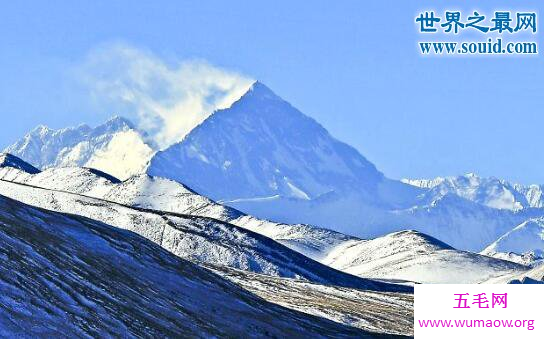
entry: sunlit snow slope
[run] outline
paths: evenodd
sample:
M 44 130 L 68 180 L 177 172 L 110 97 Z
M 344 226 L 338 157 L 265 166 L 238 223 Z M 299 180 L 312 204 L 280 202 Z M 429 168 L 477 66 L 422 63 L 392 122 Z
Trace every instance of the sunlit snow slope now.
M 349 241 L 333 250 L 322 262 L 330 266 L 355 275 L 376 278 L 405 280 L 423 283 L 477 283 L 507 274 L 513 274 L 528 271 L 527 267 L 503 260 L 499 260 L 482 255 L 464 251 L 459 251 L 440 241 L 424 234 L 414 231 L 404 231 L 369 240 Z

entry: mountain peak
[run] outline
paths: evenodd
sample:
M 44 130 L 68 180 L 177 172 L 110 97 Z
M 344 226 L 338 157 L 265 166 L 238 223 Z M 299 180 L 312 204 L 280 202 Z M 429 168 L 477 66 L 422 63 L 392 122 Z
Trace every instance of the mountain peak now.
M 255 81 L 250 87 L 248 91 L 248 92 L 261 93 L 261 94 L 266 93 L 270 93 L 274 94 L 272 90 L 260 81 Z
M 255 81 L 250 87 L 246 93 L 237 101 L 231 106 L 233 106 L 248 102 L 248 101 L 261 103 L 264 101 L 269 101 L 273 100 L 280 101 L 284 101 L 268 87 L 261 82 Z
M 135 128 L 135 126 L 131 121 L 124 117 L 118 115 L 114 115 L 103 124 L 101 125 L 112 126 L 123 127 L 125 126 L 131 128 Z
M 11 154 L 7 153 L 0 153 L 0 168 L 9 167 L 21 170 L 27 173 L 32 174 L 36 174 L 41 171 L 19 158 Z
M 42 137 L 53 131 L 52 129 L 45 125 L 41 124 L 37 126 L 28 133 L 28 135 L 37 135 L 41 137 Z
M 119 116 L 114 116 L 108 120 L 104 123 L 98 126 L 92 130 L 92 135 L 105 134 L 109 134 L 129 130 L 136 130 L 135 125 L 129 120 L 123 117 Z
M 544 260 L 544 217 L 530 219 L 520 224 L 500 237 L 480 253 L 484 254 L 525 264 L 531 264 L 537 260 Z
M 157 154 L 151 161 L 148 170 L 149 174 L 168 178 L 185 184 L 202 194 L 217 200 L 267 198 L 277 196 L 297 199 L 310 200 L 331 192 L 351 191 L 357 186 L 357 192 L 375 193 L 376 186 L 384 176 L 367 160 L 353 148 L 333 138 L 324 127 L 278 96 L 262 83 L 256 81 L 247 92 L 229 108 L 217 111 L 189 133 L 182 141 Z

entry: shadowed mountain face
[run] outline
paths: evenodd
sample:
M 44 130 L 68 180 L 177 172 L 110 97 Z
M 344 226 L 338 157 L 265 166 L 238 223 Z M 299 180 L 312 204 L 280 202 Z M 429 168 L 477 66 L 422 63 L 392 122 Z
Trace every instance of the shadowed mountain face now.
M 0 168 L 13 168 L 25 172 L 29 174 L 36 174 L 40 172 L 37 168 L 25 162 L 21 159 L 8 153 L 2 153 L 0 156 Z
M 89 219 L 37 209 L 0 196 L 0 286 L 1 300 L 0 335 L 5 336 L 31 335 L 36 336 L 121 336 L 154 337 L 158 336 L 185 337 L 238 336 L 242 333 L 250 337 L 324 337 L 329 336 L 352 337 L 366 337 L 368 333 L 319 318 L 292 311 L 267 302 L 202 268 L 178 258 L 149 241 L 130 232 L 117 229 Z

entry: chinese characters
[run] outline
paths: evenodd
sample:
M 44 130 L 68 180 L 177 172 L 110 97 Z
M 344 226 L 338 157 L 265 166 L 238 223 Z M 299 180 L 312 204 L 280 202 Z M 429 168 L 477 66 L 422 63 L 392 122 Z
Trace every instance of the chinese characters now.
M 501 33 L 515 33 L 521 31 L 529 31 L 533 33 L 537 33 L 537 17 L 535 12 L 517 12 L 514 19 L 510 11 L 498 11 L 494 12 L 494 16 L 490 19 L 488 24 L 486 24 L 486 16 L 475 11 L 470 15 L 466 16 L 466 20 L 462 21 L 462 13 L 458 11 L 445 11 L 444 16 L 440 17 L 433 11 L 426 11 L 418 15 L 415 20 L 419 25 L 420 32 L 427 33 L 434 33 L 440 30 L 445 33 L 450 33 L 457 34 L 463 30 L 469 29 L 478 31 L 482 33 L 494 32 Z
M 491 301 L 488 300 L 486 293 L 481 293 L 472 295 L 471 301 L 474 308 L 490 308 L 490 304 L 492 308 L 507 308 L 507 293 L 500 294 L 492 293 L 491 297 Z M 469 293 L 456 293 L 455 296 L 456 296 L 455 300 L 456 302 L 453 308 L 460 309 L 464 309 L 471 308 L 469 305 Z

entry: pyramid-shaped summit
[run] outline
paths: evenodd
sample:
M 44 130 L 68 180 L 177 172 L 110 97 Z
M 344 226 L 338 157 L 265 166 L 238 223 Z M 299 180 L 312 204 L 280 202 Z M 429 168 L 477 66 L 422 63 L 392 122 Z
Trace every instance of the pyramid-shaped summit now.
M 383 176 L 376 168 L 353 148 L 335 139 L 318 123 L 278 96 L 262 83 L 256 81 L 244 95 L 229 108 L 217 111 L 188 134 L 182 141 L 153 156 L 148 169 L 148 174 L 169 178 L 185 184 L 202 194 L 217 200 L 249 199 L 281 197 L 310 200 L 328 193 L 354 189 L 372 191 Z
M 214 121 L 218 119 L 223 119 L 228 117 L 232 119 L 236 116 L 245 121 L 253 116 L 256 119 L 266 116 L 276 121 L 276 124 L 284 124 L 295 119 L 305 119 L 307 124 L 311 124 L 315 127 L 327 132 L 318 122 L 303 113 L 278 95 L 262 82 L 256 81 L 249 88 L 242 96 L 227 108 L 215 111 L 205 122 L 210 121 Z M 288 119 L 285 121 L 277 121 L 282 119 Z M 198 126 L 193 130 L 198 130 Z
M 241 97 L 245 99 L 252 98 L 256 98 L 259 100 L 283 100 L 278 96 L 269 88 L 261 82 L 259 81 L 255 81 L 251 86 L 247 92 Z

